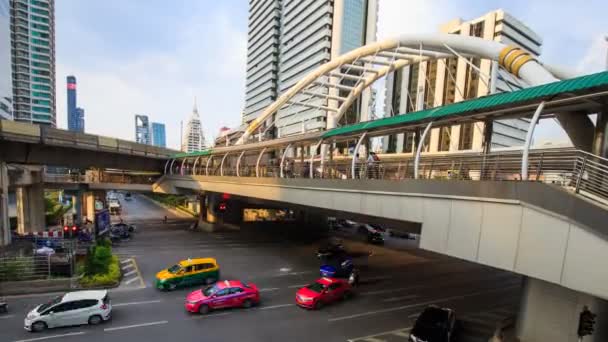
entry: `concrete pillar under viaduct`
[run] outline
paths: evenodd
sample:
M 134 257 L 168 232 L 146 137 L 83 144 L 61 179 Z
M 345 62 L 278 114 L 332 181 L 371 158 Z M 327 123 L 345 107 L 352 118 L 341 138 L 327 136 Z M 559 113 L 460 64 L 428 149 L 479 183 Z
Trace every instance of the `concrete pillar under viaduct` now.
M 577 334 L 579 315 L 586 305 L 591 312 L 597 314 L 594 334 L 583 338 L 583 342 L 599 342 L 608 341 L 608 302 L 604 300 L 554 284 L 532 278 L 525 278 L 520 309 L 518 317 L 516 333 L 521 342 L 575 342 L 579 341 Z
M 5 162 L 0 161 L 0 246 L 2 246 L 10 244 L 11 233 L 10 232 L 10 225 L 8 205 L 8 168 Z
M 238 225 L 242 222 L 243 216 L 242 204 L 240 201 L 227 198 L 223 198 L 223 194 L 206 192 L 200 196 L 199 227 L 207 231 L 215 231 L 225 224 Z M 224 211 L 221 209 L 222 203 L 225 207 Z
M 17 232 L 21 234 L 32 232 L 42 231 L 46 228 L 45 215 L 46 210 L 44 198 L 44 191 L 43 184 L 39 183 L 35 183 L 31 185 L 17 188 L 16 194 L 17 214 Z

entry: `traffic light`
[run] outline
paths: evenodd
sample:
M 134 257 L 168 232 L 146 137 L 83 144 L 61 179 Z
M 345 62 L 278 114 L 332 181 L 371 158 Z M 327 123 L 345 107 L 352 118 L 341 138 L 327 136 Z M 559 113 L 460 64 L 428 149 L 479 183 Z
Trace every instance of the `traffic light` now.
M 226 211 L 227 207 L 226 203 L 224 202 L 220 202 L 218 206 L 218 212 L 223 213 Z
M 585 307 L 583 311 L 580 314 L 579 319 L 578 336 L 582 337 L 593 334 L 596 315 L 590 311 Z

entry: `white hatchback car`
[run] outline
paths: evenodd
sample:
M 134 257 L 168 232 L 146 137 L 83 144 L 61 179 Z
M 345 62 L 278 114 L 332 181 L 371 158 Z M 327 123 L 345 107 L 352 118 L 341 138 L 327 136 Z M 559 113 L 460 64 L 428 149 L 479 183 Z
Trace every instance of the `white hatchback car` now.
M 29 312 L 24 321 L 24 326 L 26 330 L 36 332 L 55 327 L 87 324 L 96 325 L 111 318 L 111 304 L 110 299 L 106 290 L 91 290 L 85 291 L 70 292 L 55 298 L 49 302 L 38 306 Z

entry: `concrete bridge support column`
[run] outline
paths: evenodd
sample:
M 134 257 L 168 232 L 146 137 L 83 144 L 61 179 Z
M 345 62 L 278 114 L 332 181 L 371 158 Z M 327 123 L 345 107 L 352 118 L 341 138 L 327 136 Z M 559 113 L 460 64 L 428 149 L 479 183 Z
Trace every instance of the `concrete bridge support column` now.
M 9 218 L 8 201 L 9 194 L 8 193 L 8 169 L 6 163 L 0 161 L 0 246 L 8 245 L 11 241 L 10 222 Z
M 598 113 L 596 122 L 594 139 L 593 142 L 592 153 L 599 156 L 604 158 L 608 158 L 608 106 L 600 113 Z
M 43 231 L 46 227 L 45 216 L 45 212 L 44 189 L 42 183 L 36 183 L 29 186 L 18 188 L 16 192 L 17 208 L 17 230 L 20 234 L 39 231 Z
M 594 334 L 583 339 L 584 342 L 593 342 L 608 341 L 608 302 L 604 300 L 554 284 L 528 277 L 524 281 L 522 299 L 517 324 L 516 333 L 521 342 L 575 342 L 579 341 L 577 334 L 579 316 L 585 305 L 592 312 L 597 314 Z

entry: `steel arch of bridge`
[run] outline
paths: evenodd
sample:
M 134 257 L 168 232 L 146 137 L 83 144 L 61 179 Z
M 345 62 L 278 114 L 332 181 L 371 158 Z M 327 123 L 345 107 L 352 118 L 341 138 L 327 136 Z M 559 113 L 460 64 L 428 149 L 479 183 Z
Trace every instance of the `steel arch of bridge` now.
M 531 86 L 553 82 L 565 77 L 558 69 L 546 67 L 535 59 L 527 52 L 519 48 L 475 37 L 449 34 L 420 34 L 401 36 L 395 39 L 388 39 L 361 47 L 329 61 L 307 75 L 284 93 L 261 113 L 259 117 L 252 121 L 236 144 L 246 143 L 252 134 L 266 121 L 281 110 L 299 110 L 313 108 L 327 112 L 327 129 L 335 128 L 340 119 L 348 109 L 363 92 L 378 80 L 391 72 L 412 64 L 425 61 L 457 57 L 489 59 L 496 62 L 506 70 Z M 581 146 L 589 128 L 593 129 L 593 124 L 588 118 L 574 122 L 571 118 L 565 116 L 557 117 L 575 146 Z M 340 96 L 340 90 L 348 91 L 348 96 Z M 344 81 L 352 81 L 348 86 Z

